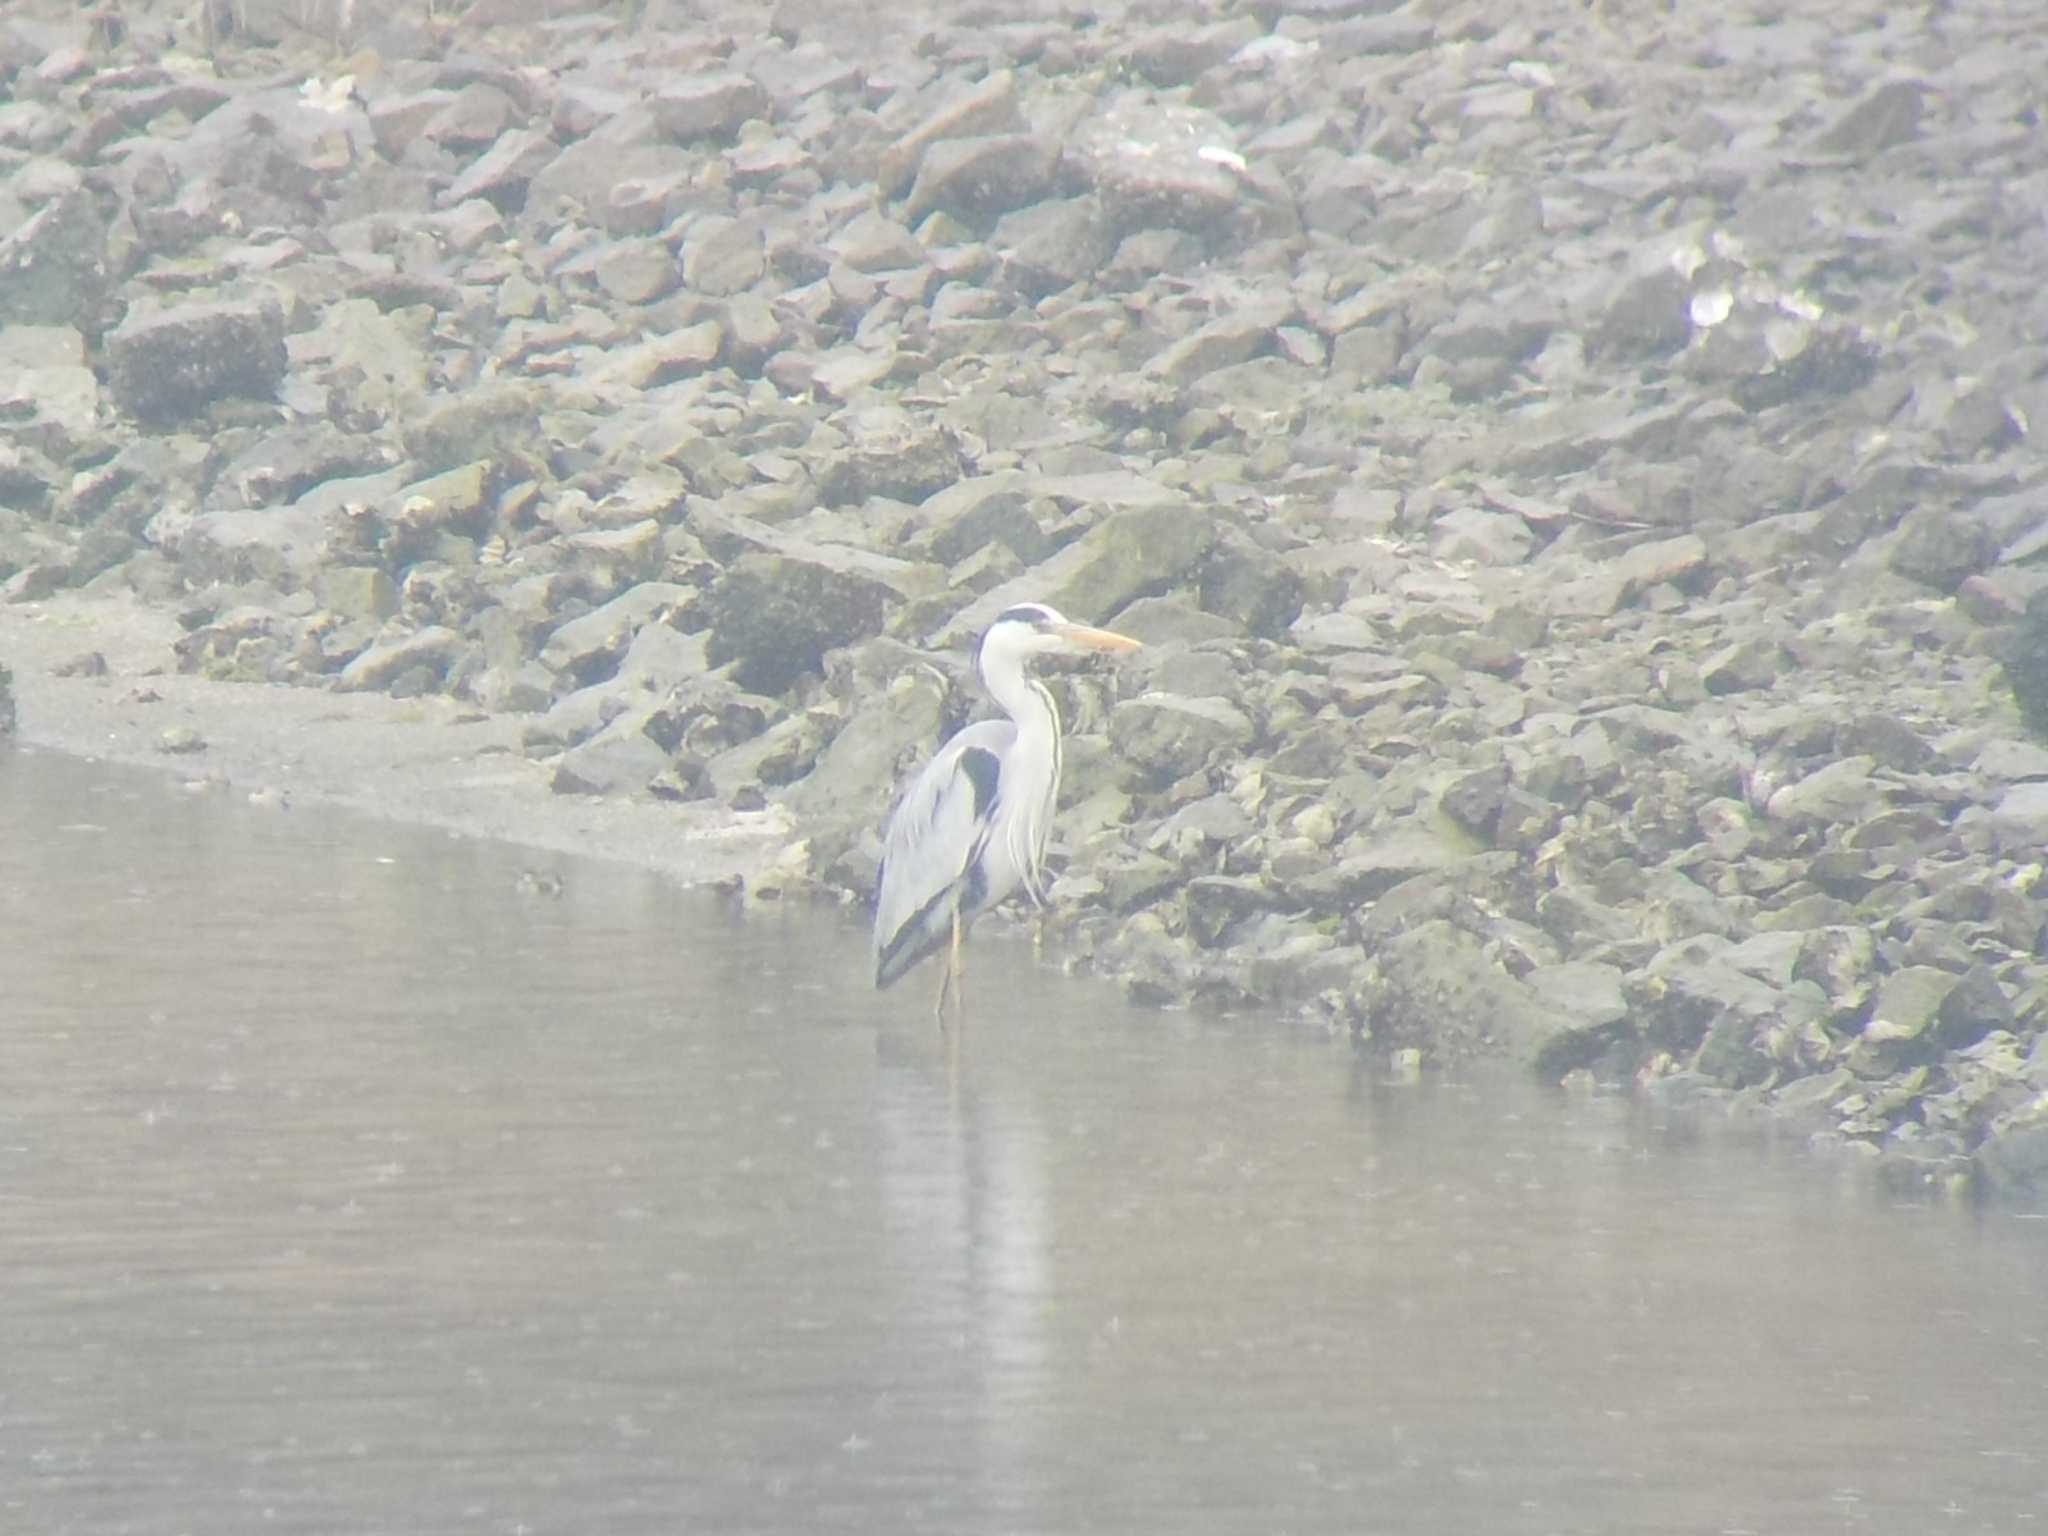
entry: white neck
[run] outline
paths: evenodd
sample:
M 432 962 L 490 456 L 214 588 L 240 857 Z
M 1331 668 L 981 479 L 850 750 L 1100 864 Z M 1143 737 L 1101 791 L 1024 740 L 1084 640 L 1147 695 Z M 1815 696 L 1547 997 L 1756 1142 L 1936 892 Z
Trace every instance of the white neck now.
M 996 668 L 998 676 L 992 678 L 984 668 L 983 679 L 991 694 L 1014 722 L 1019 736 L 1012 752 L 1019 761 L 1041 760 L 1050 764 L 1050 778 L 1037 802 L 1018 805 L 1009 823 L 1013 857 L 1029 896 L 1042 904 L 1045 898 L 1040 871 L 1052 816 L 1056 805 L 1062 768 L 1061 726 L 1057 706 L 1048 689 L 1018 668 Z
M 1037 740 L 1049 737 L 1056 744 L 1060 734 L 1060 722 L 1056 706 L 1048 689 L 1019 668 L 1000 668 L 994 677 L 984 668 L 982 680 L 995 701 L 1016 723 L 1021 738 Z

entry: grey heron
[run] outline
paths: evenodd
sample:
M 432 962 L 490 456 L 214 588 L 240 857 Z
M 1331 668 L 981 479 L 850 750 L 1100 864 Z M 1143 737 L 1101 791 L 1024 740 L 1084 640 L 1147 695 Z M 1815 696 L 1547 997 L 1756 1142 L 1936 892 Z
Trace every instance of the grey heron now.
M 1062 755 L 1059 714 L 1049 690 L 1025 671 L 1027 661 L 1044 654 L 1134 650 L 1139 642 L 1121 634 L 1070 622 L 1050 607 L 1030 602 L 1007 609 L 984 631 L 976 662 L 984 687 L 1010 718 L 973 723 L 952 736 L 915 777 L 894 810 L 884 838 L 873 933 L 876 987 L 886 988 L 930 954 L 946 951 L 937 1008 L 943 1020 L 948 999 L 960 1005 L 961 942 L 974 919 L 1022 887 L 1035 903 L 1044 904 L 1042 862 L 1059 786 Z

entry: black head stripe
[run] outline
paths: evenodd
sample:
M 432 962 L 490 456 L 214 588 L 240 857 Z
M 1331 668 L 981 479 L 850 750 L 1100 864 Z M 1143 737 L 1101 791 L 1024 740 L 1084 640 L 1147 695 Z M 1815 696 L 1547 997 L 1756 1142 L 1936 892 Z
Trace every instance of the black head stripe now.
M 1009 608 L 998 616 L 995 623 L 1016 622 L 1035 625 L 1047 622 L 1051 616 L 1049 610 L 1040 605 L 1025 604 Z

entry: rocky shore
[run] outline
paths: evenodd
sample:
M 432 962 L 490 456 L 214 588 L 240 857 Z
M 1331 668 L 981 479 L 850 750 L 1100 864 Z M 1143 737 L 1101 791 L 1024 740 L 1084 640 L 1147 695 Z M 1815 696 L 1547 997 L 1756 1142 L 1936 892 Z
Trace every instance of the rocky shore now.
M 153 723 L 162 698 L 354 697 L 506 759 L 558 802 L 749 830 L 748 879 L 864 894 L 893 786 L 943 734 L 980 710 L 971 642 L 995 612 L 1028 597 L 1145 640 L 1133 662 L 1054 678 L 1071 736 L 1051 917 L 1061 953 L 1149 999 L 1311 1016 L 1379 1051 L 1512 1054 L 1542 1074 L 1758 1107 L 1914 1186 L 2037 1191 L 2048 1183 L 2048 598 L 2048 461 L 2048 146 L 2039 112 L 2048 36 L 2026 6 L 1765 0 L 1665 9 L 1567 0 L 1302 0 L 1297 5 L 928 5 L 877 20 L 866 7 L 277 0 L 78 6 L 25 0 L 0 20 L 0 638 L 28 739 L 46 687 L 203 759 L 208 732 Z M 25 658 L 22 625 L 61 614 L 75 645 Z

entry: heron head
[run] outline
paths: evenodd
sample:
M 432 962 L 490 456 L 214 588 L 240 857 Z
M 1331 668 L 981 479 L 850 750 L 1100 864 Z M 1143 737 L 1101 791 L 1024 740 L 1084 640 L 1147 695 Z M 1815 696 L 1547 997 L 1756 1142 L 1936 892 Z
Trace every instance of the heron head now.
M 1042 654 L 1081 654 L 1093 651 L 1121 652 L 1139 648 L 1140 642 L 1121 634 L 1072 622 L 1047 605 L 1027 602 L 1005 609 L 986 630 L 981 643 L 980 658 L 984 673 L 991 661 L 999 659 L 1019 661 Z

